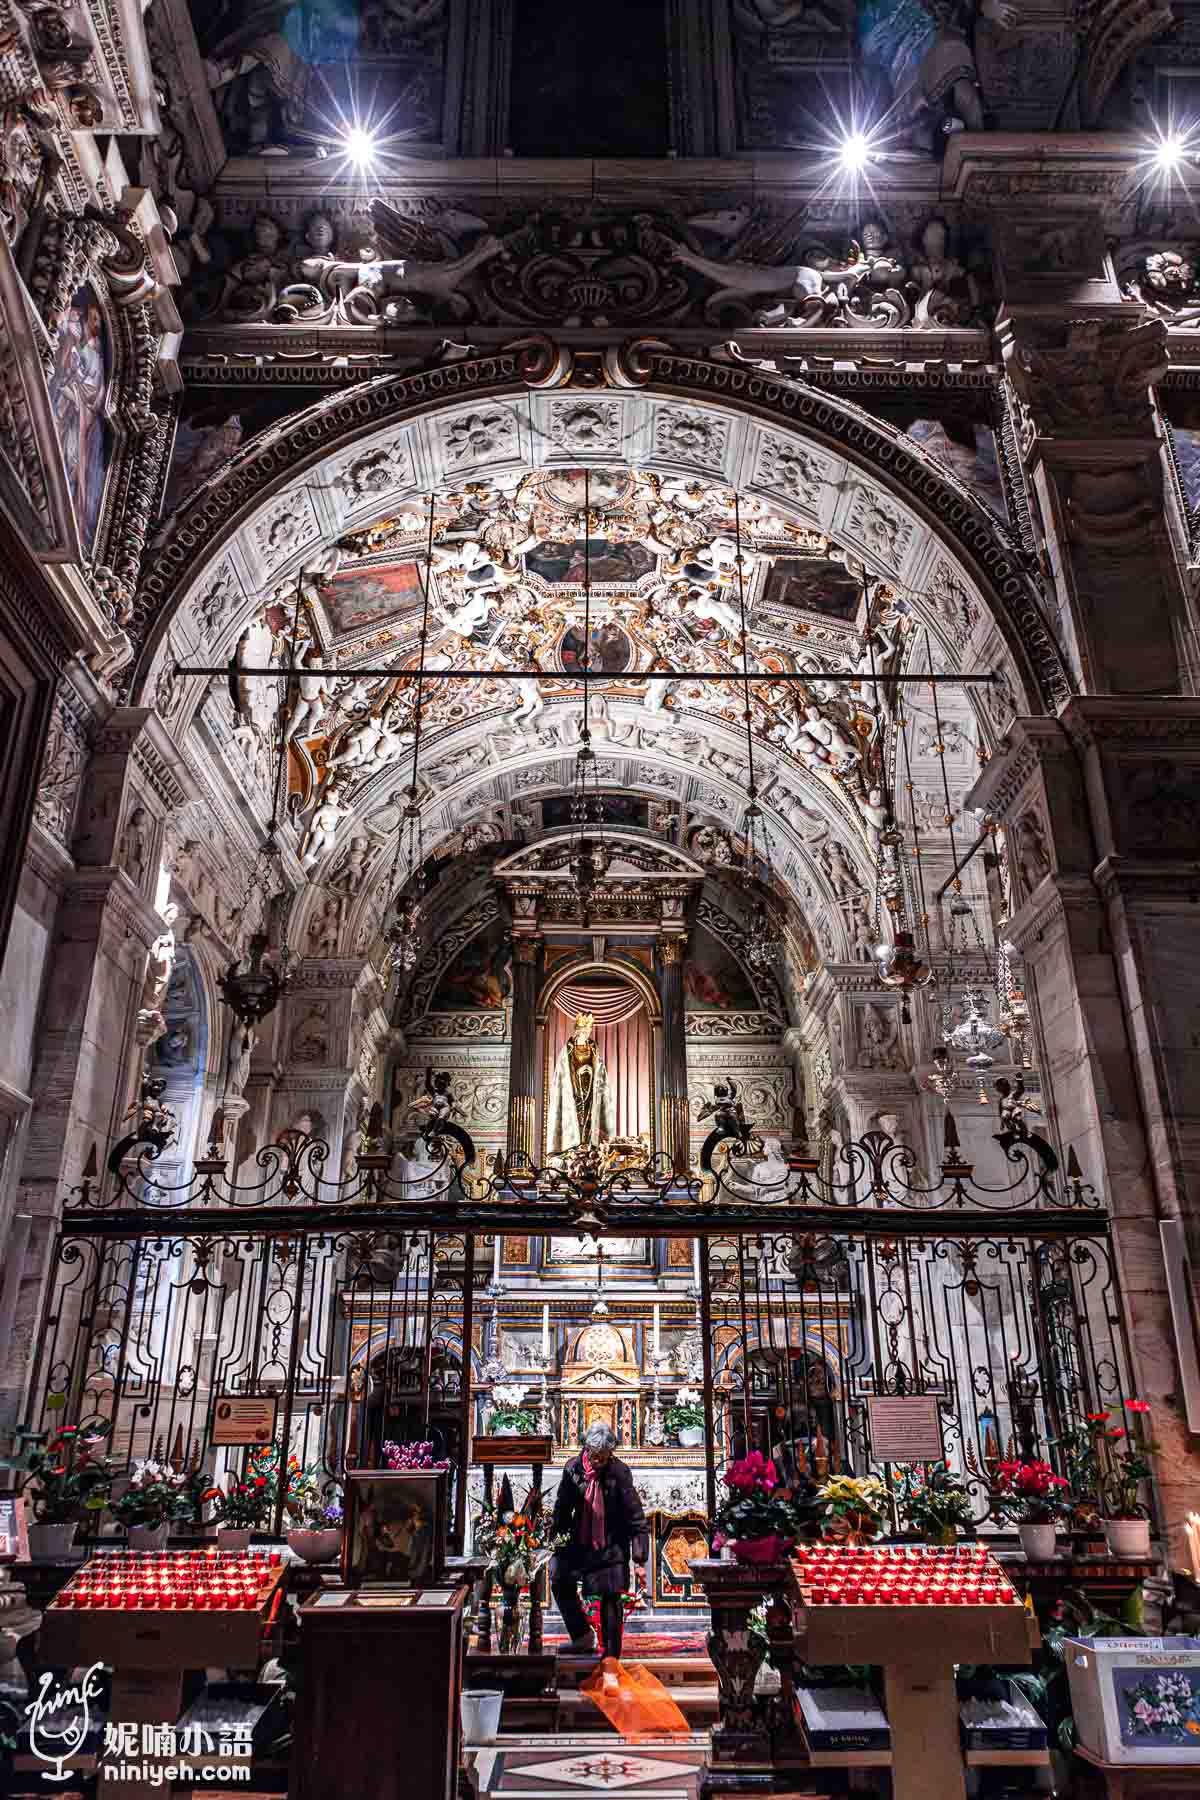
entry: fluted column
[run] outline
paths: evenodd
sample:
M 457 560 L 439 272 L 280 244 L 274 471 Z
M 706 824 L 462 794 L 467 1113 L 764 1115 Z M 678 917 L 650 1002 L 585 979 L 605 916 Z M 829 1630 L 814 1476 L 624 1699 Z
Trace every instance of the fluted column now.
M 682 962 L 685 942 L 680 936 L 658 938 L 658 979 L 662 1016 L 662 1027 L 659 1078 L 659 1149 L 670 1158 L 677 1173 L 685 1171 L 689 1160 L 689 1118 Z
M 536 1011 L 538 984 L 538 964 L 541 940 L 537 935 L 516 936 L 514 943 L 513 974 L 514 993 L 512 1013 L 507 1150 L 509 1165 L 533 1162 L 536 1107 Z

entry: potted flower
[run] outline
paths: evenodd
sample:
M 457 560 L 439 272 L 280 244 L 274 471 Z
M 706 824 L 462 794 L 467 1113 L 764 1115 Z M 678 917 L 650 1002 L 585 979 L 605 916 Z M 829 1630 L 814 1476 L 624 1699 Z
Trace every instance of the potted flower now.
M 713 1549 L 718 1552 L 728 1544 L 736 1560 L 753 1563 L 777 1562 L 796 1539 L 800 1524 L 798 1511 L 778 1477 L 774 1463 L 755 1450 L 747 1456 L 728 1465 L 722 1478 L 728 1491 L 718 1506 L 714 1519 Z
M 965 1485 L 953 1475 L 944 1462 L 904 1468 L 898 1498 L 900 1517 L 929 1544 L 950 1545 L 956 1542 L 958 1527 L 970 1525 L 973 1518 L 972 1504 Z
M 876 1537 L 881 1529 L 888 1498 L 887 1489 L 878 1478 L 837 1475 L 827 1480 L 817 1493 L 816 1500 L 822 1513 L 825 1536 L 851 1543 L 864 1543 Z
M 1025 1556 L 1031 1560 L 1046 1560 L 1054 1557 L 1057 1521 L 1070 1510 L 1070 1488 L 1066 1479 L 1056 1474 L 1048 1462 L 1037 1460 L 1012 1460 L 999 1463 L 993 1481 L 992 1498 L 994 1515 L 1003 1522 L 1016 1522 Z
M 705 1411 L 699 1391 L 685 1385 L 679 1391 L 674 1404 L 666 1409 L 664 1420 L 668 1430 L 674 1432 L 681 1447 L 697 1448 L 704 1443 L 705 1429 Z
M 1141 1486 L 1151 1478 L 1152 1470 L 1144 1447 L 1126 1434 L 1125 1427 L 1116 1427 L 1105 1431 L 1107 1473 L 1102 1481 L 1103 1525 L 1110 1553 L 1116 1556 L 1144 1559 L 1150 1556 L 1150 1529 L 1149 1508 L 1141 1499 Z M 1126 1401 L 1126 1409 L 1136 1412 L 1149 1412 L 1147 1403 Z
M 34 1522 L 29 1525 L 30 1554 L 34 1561 L 53 1561 L 63 1559 L 72 1547 L 79 1521 L 85 1514 L 98 1515 L 106 1505 L 113 1478 L 112 1462 L 100 1449 L 111 1428 L 109 1421 L 93 1420 L 85 1424 L 63 1428 L 49 1435 L 28 1454 L 28 1474 L 22 1485 L 32 1504 Z
M 533 1412 L 521 1405 L 527 1391 L 524 1385 L 515 1383 L 498 1383 L 492 1389 L 492 1408 L 488 1421 L 488 1433 L 497 1436 L 522 1436 L 535 1434 L 536 1429 L 536 1418 Z
M 323 1479 L 323 1470 L 315 1466 L 301 1470 L 289 1481 L 284 1507 L 294 1523 L 287 1531 L 287 1545 L 306 1562 L 313 1564 L 329 1563 L 338 1556 L 341 1546 L 343 1511 L 335 1482 Z
M 135 1463 L 125 1491 L 108 1505 L 110 1513 L 126 1530 L 130 1548 L 136 1550 L 160 1550 L 165 1547 L 172 1523 L 193 1519 L 196 1512 L 196 1498 L 191 1477 L 184 1471 L 176 1472 L 167 1464 L 148 1459 Z
M 251 1451 L 245 1479 L 231 1477 L 227 1488 L 211 1487 L 202 1496 L 203 1502 L 212 1504 L 219 1548 L 230 1551 L 243 1551 L 248 1549 L 252 1530 L 262 1526 L 270 1516 L 276 1501 L 276 1474 L 279 1458 L 277 1448 L 271 1447 L 264 1451 Z

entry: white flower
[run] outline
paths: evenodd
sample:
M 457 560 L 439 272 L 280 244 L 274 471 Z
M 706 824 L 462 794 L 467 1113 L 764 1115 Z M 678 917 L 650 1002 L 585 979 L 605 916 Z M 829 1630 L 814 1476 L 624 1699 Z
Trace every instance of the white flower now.
M 518 1407 L 526 1395 L 527 1389 L 525 1385 L 516 1383 L 498 1383 L 493 1389 L 493 1404 L 504 1407 Z
M 675 1404 L 681 1406 L 702 1404 L 700 1392 L 689 1386 L 684 1386 L 677 1391 Z

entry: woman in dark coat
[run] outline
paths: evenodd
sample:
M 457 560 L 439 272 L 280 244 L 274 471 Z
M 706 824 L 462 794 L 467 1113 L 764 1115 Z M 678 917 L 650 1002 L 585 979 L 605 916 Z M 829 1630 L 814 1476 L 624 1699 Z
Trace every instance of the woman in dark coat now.
M 551 1588 L 576 1654 L 592 1654 L 597 1644 L 581 1604 L 579 1591 L 600 1597 L 602 1646 L 607 1656 L 619 1657 L 622 1643 L 623 1612 L 621 1596 L 630 1586 L 630 1558 L 644 1565 L 648 1552 L 648 1526 L 630 1468 L 613 1455 L 617 1439 L 609 1427 L 597 1423 L 586 1433 L 581 1454 L 566 1465 L 556 1496 L 553 1518 L 553 1536 L 568 1538 L 568 1545 L 554 1554 L 551 1565 Z

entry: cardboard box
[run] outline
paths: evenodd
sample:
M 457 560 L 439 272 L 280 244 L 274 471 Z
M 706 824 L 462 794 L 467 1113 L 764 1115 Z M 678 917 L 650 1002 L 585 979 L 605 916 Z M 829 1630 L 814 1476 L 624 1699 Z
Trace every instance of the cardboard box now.
M 975 1751 L 1040 1750 L 1047 1747 L 1047 1731 L 1044 1723 L 1025 1695 L 1010 1683 L 1006 1683 L 1004 1700 L 974 1700 L 963 1702 L 959 1708 L 966 1749 Z
M 1171 1636 L 1162 1638 L 1086 1638 L 1065 1640 L 1064 1651 L 1079 1742 L 1102 1761 L 1129 1765 L 1183 1763 L 1200 1765 L 1200 1637 Z
M 797 1690 L 797 1700 L 807 1741 L 814 1751 L 886 1750 L 891 1748 L 891 1734 L 886 1717 L 869 1691 L 847 1686 L 820 1688 L 801 1688 Z

